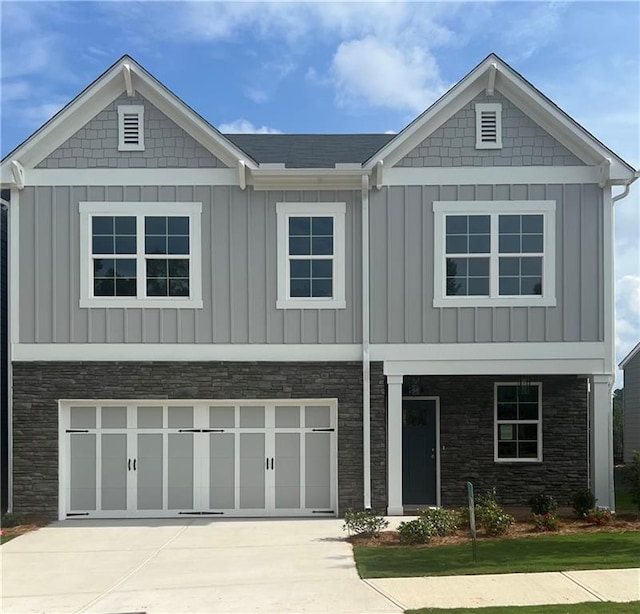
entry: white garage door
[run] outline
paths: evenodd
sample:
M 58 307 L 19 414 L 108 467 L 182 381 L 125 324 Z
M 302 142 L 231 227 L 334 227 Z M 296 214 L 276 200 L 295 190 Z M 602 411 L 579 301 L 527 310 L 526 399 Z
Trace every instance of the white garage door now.
M 60 518 L 76 516 L 97 517 L 221 516 L 336 516 L 336 427 L 337 401 L 322 399 L 318 400 L 230 401 L 102 401 L 61 403 L 60 470 Z

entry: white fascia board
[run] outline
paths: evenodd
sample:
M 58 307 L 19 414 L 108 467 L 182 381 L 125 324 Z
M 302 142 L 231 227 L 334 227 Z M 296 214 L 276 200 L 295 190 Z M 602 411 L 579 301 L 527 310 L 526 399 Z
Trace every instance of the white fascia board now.
M 265 361 L 284 362 L 293 361 L 302 362 L 325 361 L 360 361 L 362 354 L 362 346 L 358 344 L 214 344 L 111 343 L 103 344 L 83 343 L 49 344 L 38 343 L 34 344 L 11 344 L 11 361 L 120 361 Z
M 625 369 L 628 364 L 640 353 L 640 343 L 638 343 L 631 351 L 619 364 L 619 369 Z
M 599 170 L 597 166 L 522 166 L 518 167 L 424 167 L 420 168 L 400 167 L 385 170 L 382 185 L 386 186 L 401 185 L 479 185 L 514 184 L 568 184 L 573 183 L 590 184 L 598 182 Z
M 512 361 L 554 360 L 555 361 L 584 359 L 602 361 L 607 357 L 605 342 L 532 342 L 530 343 L 460 343 L 438 344 L 371 344 L 371 359 L 389 361 L 419 361 L 454 362 L 458 361 L 481 362 L 501 360 Z
M 34 169 L 28 172 L 28 185 L 41 186 L 80 186 L 84 185 L 107 186 L 113 185 L 122 186 L 132 185 L 136 186 L 181 185 L 216 185 L 235 186 L 239 185 L 239 177 L 237 168 L 209 168 L 187 169 L 180 168 L 124 169 L 110 168 L 106 169 Z
M 359 178 L 363 175 L 370 175 L 372 170 L 364 170 L 361 166 L 345 168 L 286 168 L 283 166 L 272 166 L 266 167 L 262 164 L 260 168 L 253 170 L 252 174 L 255 178 L 270 177 L 278 177 L 283 179 L 290 177 L 350 177 Z

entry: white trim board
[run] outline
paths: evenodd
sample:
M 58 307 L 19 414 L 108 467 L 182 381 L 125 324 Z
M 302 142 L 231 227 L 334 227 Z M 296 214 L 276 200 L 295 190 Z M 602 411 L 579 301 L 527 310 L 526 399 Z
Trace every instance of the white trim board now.
M 13 344 L 11 350 L 11 361 L 155 361 L 159 362 L 174 361 L 262 361 L 285 362 L 347 361 L 360 361 L 362 353 L 360 344 L 289 344 L 254 345 L 250 344 L 141 344 L 127 343 L 97 344 L 74 343 L 72 344 Z

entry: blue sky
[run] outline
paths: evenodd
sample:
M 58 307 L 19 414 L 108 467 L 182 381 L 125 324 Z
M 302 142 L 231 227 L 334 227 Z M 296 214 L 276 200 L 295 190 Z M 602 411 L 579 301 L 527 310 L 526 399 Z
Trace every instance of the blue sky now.
M 439 2 L 260 3 L 238 2 L 12 2 L 1 0 L 1 153 L 7 154 L 122 55 L 128 53 L 182 99 L 222 131 L 335 132 L 397 132 L 491 52 L 496 53 L 613 150 L 638 169 L 640 162 L 640 2 Z M 637 185 L 630 196 L 616 206 L 617 355 L 620 360 L 640 339 L 640 199 Z

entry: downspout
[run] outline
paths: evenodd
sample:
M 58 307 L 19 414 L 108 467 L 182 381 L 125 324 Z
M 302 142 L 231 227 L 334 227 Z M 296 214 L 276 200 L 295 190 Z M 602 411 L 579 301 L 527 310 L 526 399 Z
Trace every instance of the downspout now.
M 363 469 L 364 491 L 364 510 L 371 510 L 371 443 L 370 439 L 371 431 L 370 404 L 370 304 L 369 277 L 369 175 L 363 175 L 361 188 L 362 204 L 362 331 L 362 365 L 363 387 Z

